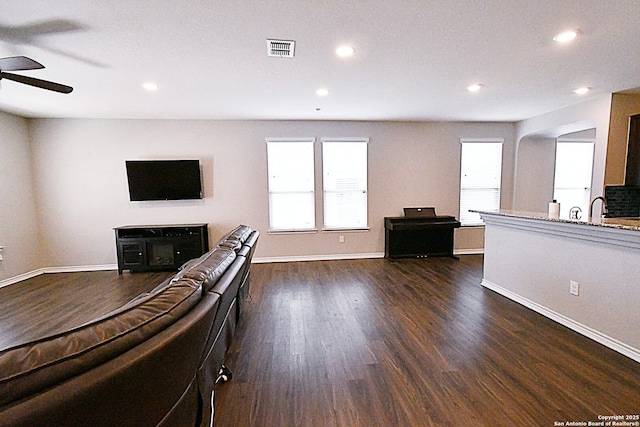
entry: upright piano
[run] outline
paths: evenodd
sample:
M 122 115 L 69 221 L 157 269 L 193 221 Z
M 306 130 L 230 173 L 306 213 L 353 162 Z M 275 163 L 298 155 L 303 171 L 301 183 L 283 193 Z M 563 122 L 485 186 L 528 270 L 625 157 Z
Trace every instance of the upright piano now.
M 453 256 L 454 239 L 453 235 L 454 229 L 460 227 L 460 222 L 452 216 L 436 215 L 433 207 L 426 208 L 404 208 L 405 216 L 401 217 L 385 217 L 385 258 L 392 259 L 396 258 L 417 257 Z

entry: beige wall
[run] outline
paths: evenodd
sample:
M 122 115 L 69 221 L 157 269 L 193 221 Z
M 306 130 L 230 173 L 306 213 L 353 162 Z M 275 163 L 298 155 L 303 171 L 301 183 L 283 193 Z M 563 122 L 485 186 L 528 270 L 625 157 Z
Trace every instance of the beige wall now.
M 384 250 L 383 216 L 400 215 L 404 206 L 435 205 L 440 214 L 458 215 L 460 138 L 504 138 L 502 208 L 544 209 L 552 191 L 553 160 L 547 142 L 561 135 L 586 129 L 596 129 L 596 155 L 594 161 L 594 195 L 602 189 L 612 97 L 603 97 L 514 124 L 500 123 L 304 121 L 121 120 L 24 119 L 8 114 L 0 115 L 4 141 L 0 160 L 8 178 L 0 184 L 0 196 L 7 200 L 1 212 L 0 245 L 6 245 L 5 260 L 0 263 L 0 280 L 42 267 L 107 266 L 115 264 L 115 246 L 112 228 L 120 225 L 189 222 L 208 222 L 212 241 L 239 222 L 249 224 L 263 233 L 255 256 L 266 260 L 291 259 L 316 259 L 353 256 L 380 256 Z M 268 210 L 266 188 L 266 137 L 369 137 L 369 232 L 319 232 L 311 234 L 268 234 Z M 124 160 L 147 158 L 199 158 L 203 165 L 205 199 L 197 201 L 132 203 L 128 199 Z M 455 245 L 457 253 L 473 252 L 484 247 L 484 228 L 473 227 L 456 230 Z M 317 192 L 321 191 L 320 144 L 316 144 Z M 317 197 L 317 222 L 321 224 L 321 201 Z M 345 235 L 345 243 L 339 243 L 338 235 Z
M 41 267 L 40 261 L 37 205 L 34 197 L 28 127 L 28 121 L 23 118 L 0 112 L 0 170 L 2 174 L 0 181 L 0 235 L 0 246 L 5 246 L 3 253 L 3 259 L 0 263 L 0 281 Z
M 625 177 L 627 148 L 628 144 L 629 116 L 640 114 L 640 94 L 627 94 L 617 93 L 612 95 L 611 114 L 608 140 L 607 157 L 605 176 L 605 185 L 623 185 Z
M 517 182 L 517 188 L 514 206 L 514 210 L 536 212 L 546 212 L 548 208 L 548 203 L 553 199 L 555 168 L 556 144 L 558 139 L 564 138 L 571 139 L 584 139 L 595 140 L 595 129 L 589 129 L 584 131 L 548 137 L 534 135 L 524 137 L 519 141 L 516 161 L 518 165 Z
M 128 224 L 206 222 L 210 224 L 212 241 L 239 223 L 249 224 L 263 232 L 255 256 L 264 260 L 293 259 L 315 259 L 352 256 L 380 256 L 384 251 L 383 217 L 400 215 L 404 206 L 435 205 L 438 213 L 458 216 L 460 138 L 505 138 L 504 193 L 507 201 L 511 193 L 514 125 L 495 123 L 266 121 L 108 120 L 36 119 L 30 121 L 36 194 L 41 214 L 42 266 L 105 266 L 116 262 L 113 227 Z M 269 234 L 265 137 L 304 137 L 369 137 L 369 232 L 319 232 L 310 234 Z M 144 159 L 148 158 L 199 158 L 203 167 L 205 199 L 197 201 L 165 202 L 129 202 L 124 164 L 126 159 Z M 482 249 L 483 229 L 472 228 L 456 230 L 456 251 Z M 321 191 L 320 144 L 317 144 L 317 191 Z M 321 224 L 321 201 L 317 196 L 318 225 Z M 339 235 L 345 235 L 345 243 L 339 243 Z
M 553 193 L 553 180 L 555 156 L 555 140 L 560 136 L 589 130 L 588 135 L 592 135 L 595 128 L 595 146 L 592 182 L 592 197 L 603 194 L 605 165 L 607 158 L 607 150 L 611 104 L 611 95 L 606 95 L 579 104 L 522 121 L 517 124 L 514 169 L 514 202 L 513 209 L 546 212 L 548 203 Z
M 540 212 L 545 212 L 553 196 L 556 138 L 524 137 L 518 145 L 517 161 L 518 167 L 518 185 L 514 205 L 514 209 L 521 211 Z
M 458 215 L 460 138 L 504 138 L 502 208 L 538 203 L 543 208 L 552 191 L 552 173 L 543 172 L 547 178 L 536 180 L 536 173 L 553 169 L 552 160 L 541 162 L 539 147 L 527 144 L 590 128 L 596 128 L 596 154 L 594 169 L 594 192 L 600 193 L 603 182 L 611 97 L 603 97 L 514 124 L 500 123 L 303 121 L 124 120 L 25 119 L 7 114 L 0 115 L 4 141 L 1 162 L 7 179 L 0 184 L 0 196 L 7 200 L 1 212 L 0 245 L 6 245 L 5 260 L 0 263 L 0 280 L 42 267 L 109 266 L 115 263 L 115 244 L 112 228 L 119 225 L 195 222 L 209 222 L 212 241 L 240 222 L 248 224 L 263 232 L 255 257 L 266 260 L 295 259 L 319 259 L 354 256 L 380 256 L 384 250 L 383 216 L 400 215 L 404 206 L 435 205 L 440 214 Z M 311 234 L 268 234 L 268 210 L 266 188 L 266 137 L 369 137 L 369 232 L 319 232 Z M 203 165 L 205 199 L 197 201 L 132 203 L 128 199 L 124 160 L 147 158 L 199 158 Z M 455 243 L 458 254 L 483 249 L 484 229 L 476 227 L 457 230 Z M 317 191 L 321 190 L 320 147 L 317 143 Z M 318 224 L 321 224 L 321 200 L 317 197 Z M 339 243 L 338 235 L 345 235 L 345 243 Z

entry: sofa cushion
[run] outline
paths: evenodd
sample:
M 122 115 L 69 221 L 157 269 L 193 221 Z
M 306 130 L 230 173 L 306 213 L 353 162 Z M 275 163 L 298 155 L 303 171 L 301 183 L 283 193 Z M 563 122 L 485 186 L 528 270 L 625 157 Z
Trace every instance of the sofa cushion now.
M 0 354 L 0 406 L 4 405 L 30 395 L 109 360 L 123 353 L 173 324 L 200 301 L 202 294 L 202 287 L 193 280 L 186 279 L 165 283 L 154 292 L 136 297 L 134 301 L 107 315 L 68 331 L 4 350 Z
M 236 258 L 236 254 L 232 249 L 223 247 L 218 247 L 186 265 L 184 269 L 177 273 L 174 280 L 189 279 L 203 286 L 203 291 L 206 292 L 210 290 L 233 262 Z
M 259 231 L 257 230 L 253 230 L 247 237 L 245 241 L 243 242 L 243 246 L 253 247 L 255 246 L 260 235 Z
M 252 232 L 252 228 L 246 225 L 240 225 L 237 227 L 229 233 L 228 238 L 234 239 L 238 239 L 240 242 L 244 244 L 244 243 L 248 237 Z
M 240 225 L 232 230 L 219 241 L 219 246 L 223 247 L 227 247 L 231 248 L 236 251 L 242 246 L 253 231 L 251 227 L 244 225 Z
M 251 247 L 246 245 L 243 245 L 237 252 L 238 256 L 242 256 L 246 258 L 248 258 L 251 253 Z
M 223 248 L 227 248 L 237 252 L 242 246 L 242 244 L 239 239 L 232 238 L 228 238 L 219 244 L 219 247 Z
M 4 427 L 47 426 L 135 427 L 146 426 L 196 426 L 200 408 L 197 383 L 194 374 L 197 370 L 203 354 L 205 341 L 216 313 L 219 301 L 218 294 L 209 293 L 204 295 L 198 304 L 172 325 L 128 351 L 106 362 L 68 380 L 14 403 L 0 408 L 0 425 Z

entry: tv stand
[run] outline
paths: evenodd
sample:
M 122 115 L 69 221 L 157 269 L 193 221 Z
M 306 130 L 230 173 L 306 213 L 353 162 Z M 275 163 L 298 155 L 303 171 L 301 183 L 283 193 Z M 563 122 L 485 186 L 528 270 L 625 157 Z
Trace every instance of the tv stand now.
M 208 235 L 208 224 L 202 223 L 198 224 L 164 225 L 131 225 L 114 228 L 116 237 L 118 266 L 118 273 L 122 274 L 125 269 L 132 272 L 139 271 L 177 270 L 187 261 L 202 255 L 209 250 Z

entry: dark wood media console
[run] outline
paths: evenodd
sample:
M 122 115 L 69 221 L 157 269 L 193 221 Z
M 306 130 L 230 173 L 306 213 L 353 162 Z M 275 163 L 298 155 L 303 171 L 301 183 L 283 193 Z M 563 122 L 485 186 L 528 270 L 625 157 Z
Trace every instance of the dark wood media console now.
M 208 224 L 199 224 L 165 225 L 131 225 L 114 228 L 116 237 L 118 266 L 118 273 L 122 274 L 123 270 L 141 271 L 176 270 L 188 260 L 199 257 L 209 250 L 208 233 Z
M 460 222 L 451 216 L 419 217 L 385 217 L 385 257 L 390 258 L 444 256 L 453 257 L 453 248 L 454 242 L 453 235 L 454 229 L 460 227 Z

